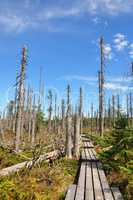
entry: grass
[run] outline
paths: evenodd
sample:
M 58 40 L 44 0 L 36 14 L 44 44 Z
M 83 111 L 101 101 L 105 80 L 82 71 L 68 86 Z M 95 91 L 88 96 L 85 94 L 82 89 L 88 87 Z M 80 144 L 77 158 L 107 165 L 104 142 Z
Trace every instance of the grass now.
M 30 170 L 24 169 L 20 171 L 20 172 L 10 176 L 0 178 L 0 199 L 3 200 L 63 200 L 65 195 L 65 193 L 69 185 L 72 184 L 76 175 L 77 170 L 78 166 L 78 161 L 74 160 L 68 160 L 64 158 L 61 158 L 52 163 L 49 164 L 44 162 L 39 166 L 38 166 L 29 171 Z

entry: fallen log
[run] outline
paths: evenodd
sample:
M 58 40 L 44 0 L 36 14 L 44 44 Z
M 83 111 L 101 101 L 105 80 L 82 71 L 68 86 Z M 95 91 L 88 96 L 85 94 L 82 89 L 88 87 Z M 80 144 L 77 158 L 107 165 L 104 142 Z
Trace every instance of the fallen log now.
M 35 165 L 43 161 L 47 161 L 47 162 L 51 160 L 54 160 L 60 156 L 63 155 L 64 152 L 59 150 L 56 150 L 51 152 L 44 154 L 46 155 L 42 155 L 35 161 L 31 159 L 31 161 L 27 161 L 13 165 L 9 167 L 1 169 L 0 172 L 0 176 L 6 176 L 12 173 L 17 172 L 24 167 L 29 168 L 34 164 Z

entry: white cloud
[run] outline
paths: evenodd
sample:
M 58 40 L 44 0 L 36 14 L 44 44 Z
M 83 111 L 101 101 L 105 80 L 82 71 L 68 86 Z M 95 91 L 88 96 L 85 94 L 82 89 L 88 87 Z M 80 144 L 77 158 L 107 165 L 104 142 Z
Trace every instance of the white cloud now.
M 120 33 L 117 33 L 114 37 L 114 45 L 117 51 L 121 51 L 125 49 L 128 45 L 129 42 L 128 41 L 126 38 L 126 36 Z
M 109 15 L 117 15 L 120 13 L 127 13 L 132 11 L 133 7 L 133 1 L 131 0 L 126 1 L 124 0 L 75 0 L 71 1 L 71 0 L 54 1 L 53 3 L 49 3 L 48 1 L 33 0 L 15 1 L 14 0 L 12 4 L 9 0 L 5 0 L 5 4 L 3 1 L 0 1 L 0 24 L 2 28 L 3 26 L 5 30 L 20 31 L 27 29 L 25 28 L 38 27 L 38 26 L 42 27 L 42 25 L 46 27 L 49 26 L 48 21 L 55 20 L 62 18 L 75 17 L 83 16 L 84 14 L 88 14 L 92 17 L 95 24 L 99 23 L 99 17 L 96 17 L 104 14 Z M 120 46 L 118 46 L 118 49 L 122 49 L 123 47 L 127 45 L 126 41 L 122 41 Z M 105 22 L 105 26 L 109 25 L 107 24 L 109 23 Z
M 110 60 L 112 59 L 112 49 L 110 44 L 105 44 L 104 47 L 105 58 L 106 58 Z
M 109 90 L 122 91 L 124 92 L 128 90 L 132 90 L 133 88 L 129 86 L 131 85 L 130 84 L 132 79 L 131 77 L 125 77 L 125 78 L 121 76 L 115 76 L 117 77 L 112 76 L 108 76 L 107 75 L 106 80 L 104 85 L 105 89 Z M 86 84 L 97 87 L 98 85 L 98 77 L 96 76 L 85 76 L 73 75 L 70 75 L 66 76 L 63 77 L 57 79 L 59 80 L 74 81 L 80 81 L 84 83 L 85 84 Z
M 125 91 L 129 90 L 129 87 L 127 86 L 121 85 L 123 84 L 113 83 L 108 82 L 106 83 L 105 83 L 104 87 L 109 90 L 118 90 Z

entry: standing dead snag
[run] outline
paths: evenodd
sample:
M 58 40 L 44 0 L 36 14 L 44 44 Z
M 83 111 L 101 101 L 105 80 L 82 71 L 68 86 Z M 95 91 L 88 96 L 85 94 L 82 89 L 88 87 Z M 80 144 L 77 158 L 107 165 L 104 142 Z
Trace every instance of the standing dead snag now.
M 80 90 L 79 103 L 79 110 L 80 124 L 80 134 L 82 134 L 83 118 L 82 114 L 83 112 L 83 92 L 81 87 L 80 86 Z
M 70 96 L 71 88 L 70 90 L 70 85 L 68 85 L 67 90 L 67 107 L 66 122 L 66 155 L 68 158 L 72 158 L 72 124 L 71 113 L 71 109 Z
M 35 143 L 35 130 L 36 120 L 36 116 L 35 103 L 35 94 L 34 96 L 33 108 L 32 113 L 32 121 L 31 134 L 31 143 L 33 147 Z
M 102 37 L 101 36 L 100 43 L 101 58 L 101 62 L 100 71 L 98 72 L 99 84 L 99 131 L 101 136 L 103 136 L 104 128 L 104 41 Z
M 62 130 L 64 133 L 65 127 L 65 103 L 64 99 L 62 99 L 61 104 L 61 110 L 62 120 L 61 118 L 62 122 L 61 125 L 62 123 Z
M 74 130 L 74 157 L 78 159 L 79 157 L 79 155 L 80 151 L 79 153 L 80 147 L 80 117 L 78 112 L 76 111 L 75 115 Z
M 57 127 L 57 94 L 55 94 L 54 103 L 54 132 L 56 133 L 58 128 Z
M 48 115 L 48 130 L 50 133 L 52 126 L 51 125 L 52 111 L 53 110 L 52 107 L 52 103 L 53 97 L 52 92 L 53 91 L 49 90 L 48 95 L 49 104 L 48 113 L 49 117 Z
M 91 135 L 93 132 L 93 103 L 91 103 Z
M 118 93 L 117 95 L 117 117 L 119 120 L 120 116 L 120 98 Z
M 132 127 L 132 122 L 133 116 L 133 112 L 132 108 L 133 110 L 132 105 L 132 93 L 130 91 L 129 97 L 130 111 L 130 127 Z
M 113 128 L 115 125 L 115 116 L 116 118 L 115 113 L 115 96 L 113 94 L 112 99 L 112 117 L 113 121 L 112 119 L 113 123 Z
M 16 123 L 16 134 L 15 149 L 18 153 L 19 150 L 20 142 L 21 133 L 22 129 L 22 120 L 23 110 L 24 94 L 24 86 L 25 74 L 26 58 L 26 50 L 25 46 L 22 50 L 22 54 L 21 69 L 20 76 L 18 82 L 18 87 L 17 102 L 17 108 Z

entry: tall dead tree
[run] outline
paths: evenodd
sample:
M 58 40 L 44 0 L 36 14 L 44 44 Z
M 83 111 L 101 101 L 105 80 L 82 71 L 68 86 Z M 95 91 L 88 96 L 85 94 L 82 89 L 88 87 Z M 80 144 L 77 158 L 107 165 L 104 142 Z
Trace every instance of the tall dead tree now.
M 126 113 L 128 124 L 129 126 L 129 95 L 127 93 L 126 98 Z
M 28 92 L 29 93 L 28 96 L 28 100 L 29 98 L 28 103 L 28 111 L 27 109 L 28 113 L 28 141 L 32 140 L 31 139 L 31 135 L 32 125 L 32 108 L 33 110 L 32 105 L 33 92 L 30 88 Z
M 117 95 L 117 117 L 119 120 L 120 116 L 120 97 L 118 93 Z
M 132 93 L 130 91 L 129 97 L 130 111 L 130 125 L 132 128 L 133 118 L 133 114 L 132 101 Z
M 111 101 L 109 97 L 108 104 L 108 117 L 107 115 L 108 121 L 108 127 L 111 128 Z
M 112 99 L 112 116 L 113 128 L 115 125 L 115 96 L 113 94 Z
M 34 97 L 33 103 L 32 116 L 32 121 L 31 134 L 31 145 L 34 146 L 35 142 L 35 131 L 36 119 L 36 115 L 35 102 L 35 94 Z
M 83 118 L 82 120 L 83 115 L 82 117 L 83 111 L 83 92 L 81 87 L 80 86 L 80 90 L 79 101 L 79 110 L 80 124 L 80 134 L 82 133 L 82 129 L 83 127 L 82 128 L 83 124 Z
M 80 151 L 79 153 L 80 147 L 80 117 L 78 112 L 76 111 L 78 110 L 76 110 L 74 122 L 74 156 L 77 160 L 79 157 Z
M 70 85 L 68 85 L 67 90 L 67 106 L 66 121 L 66 155 L 68 158 L 72 158 L 72 124 L 71 111 L 71 107 L 70 96 L 71 90 Z
M 56 132 L 57 128 L 57 94 L 55 94 L 54 105 L 54 132 Z
M 62 115 L 61 119 L 62 123 L 61 121 L 62 126 L 61 124 L 63 133 L 65 129 L 65 103 L 64 99 L 62 99 L 61 104 L 61 117 Z
M 16 123 L 16 134 L 15 149 L 18 153 L 19 150 L 20 142 L 21 133 L 22 127 L 21 128 L 22 122 L 23 109 L 24 95 L 24 87 L 25 73 L 26 59 L 26 49 L 25 46 L 22 50 L 22 56 L 21 67 L 20 76 L 18 82 L 18 86 L 17 101 L 17 108 Z
M 52 112 L 53 110 L 52 105 L 53 99 L 53 95 L 51 90 L 49 90 L 48 93 L 49 109 L 48 107 L 48 131 L 51 131 L 52 127 L 52 123 L 51 125 L 52 121 L 51 123 L 52 117 Z
M 91 103 L 91 135 L 93 132 L 93 103 Z
M 104 128 L 104 41 L 102 37 L 101 36 L 100 43 L 100 51 L 101 61 L 100 70 L 98 74 L 99 80 L 99 131 L 101 136 L 103 136 Z

